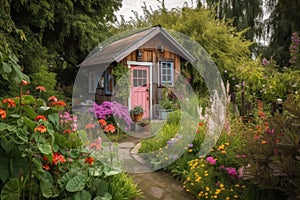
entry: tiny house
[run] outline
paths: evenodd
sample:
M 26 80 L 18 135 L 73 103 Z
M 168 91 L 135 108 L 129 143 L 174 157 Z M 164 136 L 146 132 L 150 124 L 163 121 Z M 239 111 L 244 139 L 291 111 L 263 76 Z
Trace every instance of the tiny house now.
M 156 114 L 154 108 L 162 97 L 162 90 L 166 87 L 173 87 L 183 62 L 192 62 L 196 59 L 185 49 L 164 29 L 160 25 L 141 30 L 131 34 L 119 35 L 93 51 L 78 67 L 88 69 L 88 93 L 95 96 L 95 101 L 99 104 L 104 101 L 112 101 L 115 95 L 121 94 L 121 90 L 115 91 L 118 81 L 115 76 L 114 71 L 121 66 L 128 70 L 128 89 L 125 89 L 128 94 L 126 98 L 122 100 L 122 104 L 127 106 L 130 109 L 137 105 L 142 105 L 145 111 L 144 118 L 155 118 Z

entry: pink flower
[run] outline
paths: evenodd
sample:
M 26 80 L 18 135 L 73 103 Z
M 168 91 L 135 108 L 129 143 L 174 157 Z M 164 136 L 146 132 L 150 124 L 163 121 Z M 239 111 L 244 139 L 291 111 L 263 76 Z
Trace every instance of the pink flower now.
M 90 149 L 95 148 L 96 150 L 100 150 L 101 149 L 102 141 L 101 137 L 97 137 L 99 138 L 96 140 L 97 141 L 90 144 Z
M 211 156 L 210 156 L 206 158 L 206 161 L 211 164 L 214 165 L 216 164 L 216 160 Z

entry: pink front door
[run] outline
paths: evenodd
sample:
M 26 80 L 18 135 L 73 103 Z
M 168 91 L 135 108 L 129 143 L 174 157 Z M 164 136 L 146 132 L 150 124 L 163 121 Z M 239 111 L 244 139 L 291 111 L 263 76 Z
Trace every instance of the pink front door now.
M 131 66 L 131 89 L 130 93 L 131 103 L 131 108 L 135 107 L 133 106 L 141 105 L 145 111 L 143 118 L 149 118 L 150 116 L 150 111 L 149 113 L 150 107 L 150 90 L 149 75 L 150 77 L 149 71 L 149 67 L 147 66 Z

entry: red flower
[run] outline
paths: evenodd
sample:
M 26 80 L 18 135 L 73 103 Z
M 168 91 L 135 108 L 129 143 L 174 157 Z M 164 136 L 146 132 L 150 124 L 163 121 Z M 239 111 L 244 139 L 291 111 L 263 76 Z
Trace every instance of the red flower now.
M 55 101 L 56 102 L 57 101 L 57 97 L 55 96 L 50 96 L 48 99 L 48 101 Z
M 2 109 L 0 109 L 0 115 L 3 120 L 6 118 L 6 111 Z
M 69 129 L 67 129 L 63 131 L 63 133 L 68 134 L 72 133 L 71 132 L 71 130 Z
M 15 101 L 12 99 L 8 98 L 3 100 L 2 101 L 3 104 L 7 103 L 8 107 L 8 108 L 13 107 L 17 106 L 16 105 Z
M 37 86 L 36 89 L 37 90 L 41 91 L 46 92 L 46 88 L 43 86 Z
M 104 127 L 104 132 L 111 132 L 111 133 L 115 132 L 115 127 L 111 124 L 108 125 Z
M 46 117 L 42 115 L 39 115 L 35 117 L 35 121 L 44 120 L 42 121 L 47 121 Z
M 98 119 L 98 123 L 102 126 L 100 127 L 103 127 L 107 125 L 107 123 L 104 119 L 100 119 L 99 121 Z
M 56 101 L 55 101 L 51 103 L 51 106 L 59 106 L 63 107 L 67 105 L 66 104 L 64 101 L 60 100 Z
M 203 126 L 203 123 L 200 122 L 199 124 L 198 122 L 198 126 Z
M 90 157 L 87 157 L 84 162 L 85 163 L 89 163 L 87 164 L 92 165 L 93 161 L 94 163 L 94 158 Z
M 42 125 L 38 126 L 33 130 L 36 131 L 37 131 L 41 133 L 45 133 L 47 130 L 46 126 Z
M 100 150 L 101 148 L 102 141 L 101 137 L 97 137 L 99 138 L 96 140 L 97 141 L 90 144 L 90 149 L 94 148 L 94 146 L 96 150 Z
M 47 171 L 51 170 L 50 169 L 50 168 L 48 164 L 45 164 L 41 167 Z
M 91 123 L 87 123 L 89 124 L 86 124 L 85 129 L 90 129 L 95 128 L 95 124 Z
M 66 161 L 63 155 L 62 155 L 57 152 L 56 152 L 53 154 L 52 163 L 56 165 L 59 163 L 65 163 Z
M 31 83 L 25 80 L 22 80 L 21 83 L 23 85 L 27 85 Z

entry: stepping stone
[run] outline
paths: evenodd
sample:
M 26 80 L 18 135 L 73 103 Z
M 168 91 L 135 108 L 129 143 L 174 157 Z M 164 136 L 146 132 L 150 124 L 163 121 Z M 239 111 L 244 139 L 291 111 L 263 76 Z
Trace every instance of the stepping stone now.
M 163 197 L 164 191 L 160 188 L 154 186 L 150 188 L 150 192 L 152 195 L 153 196 L 157 199 L 161 199 Z
M 141 143 L 139 143 L 136 145 L 135 146 L 131 151 L 131 154 L 138 154 L 138 150 L 140 149 L 141 145 Z
M 132 142 L 123 142 L 125 143 L 120 143 L 118 144 L 119 148 L 126 149 L 130 149 L 134 147 L 136 145 Z

